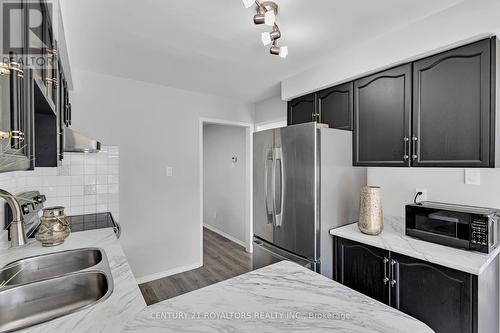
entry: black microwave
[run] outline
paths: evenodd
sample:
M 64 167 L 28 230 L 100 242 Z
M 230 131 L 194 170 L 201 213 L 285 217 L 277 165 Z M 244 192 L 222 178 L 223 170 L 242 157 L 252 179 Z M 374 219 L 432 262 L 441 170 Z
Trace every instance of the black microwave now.
M 405 214 L 405 219 L 406 235 L 419 239 L 448 246 L 485 253 L 489 253 L 498 246 L 499 224 L 500 211 L 497 209 L 467 206 L 433 202 L 422 202 L 420 203 L 406 205 Z

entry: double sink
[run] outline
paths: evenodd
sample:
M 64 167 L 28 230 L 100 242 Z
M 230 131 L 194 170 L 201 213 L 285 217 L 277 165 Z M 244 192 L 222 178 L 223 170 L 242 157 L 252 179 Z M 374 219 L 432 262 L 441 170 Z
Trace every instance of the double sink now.
M 113 281 L 107 257 L 103 250 L 96 248 L 86 248 L 59 252 L 27 258 L 11 263 L 0 269 L 0 333 L 14 331 L 52 320 L 89 307 L 103 301 L 109 297 L 113 290 Z

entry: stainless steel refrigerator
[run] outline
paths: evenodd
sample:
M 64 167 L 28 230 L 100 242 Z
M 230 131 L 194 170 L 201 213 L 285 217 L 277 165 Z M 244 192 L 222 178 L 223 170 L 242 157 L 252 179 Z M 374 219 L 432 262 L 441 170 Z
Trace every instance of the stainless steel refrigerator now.
M 333 241 L 328 230 L 357 221 L 359 193 L 362 186 L 366 184 L 366 168 L 352 168 L 352 132 L 327 128 L 314 122 L 254 133 L 253 140 L 253 265 L 255 269 L 284 260 L 290 260 L 331 278 L 333 271 Z

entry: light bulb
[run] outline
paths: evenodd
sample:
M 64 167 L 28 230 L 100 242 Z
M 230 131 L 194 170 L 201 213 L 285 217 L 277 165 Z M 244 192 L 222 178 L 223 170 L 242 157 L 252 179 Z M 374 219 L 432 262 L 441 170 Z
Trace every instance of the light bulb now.
M 256 0 L 242 0 L 243 4 L 244 4 L 245 8 L 250 8 L 253 4 L 254 6 L 255 1 Z
M 288 53 L 288 47 L 286 46 L 282 46 L 280 47 L 279 56 L 283 59 L 287 57 Z
M 265 32 L 261 33 L 261 38 L 263 45 L 267 45 L 271 44 L 272 40 L 271 37 L 271 33 L 269 32 Z
M 273 10 L 267 10 L 264 15 L 264 21 L 265 25 L 272 26 L 274 26 L 276 18 L 275 11 Z

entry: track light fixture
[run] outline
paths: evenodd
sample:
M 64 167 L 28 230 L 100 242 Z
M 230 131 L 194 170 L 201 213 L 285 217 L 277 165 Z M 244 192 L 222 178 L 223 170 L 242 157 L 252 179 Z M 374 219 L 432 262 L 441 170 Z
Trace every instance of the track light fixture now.
M 281 32 L 278 27 L 276 23 L 276 16 L 278 12 L 278 5 L 272 1 L 261 2 L 258 0 L 242 0 L 245 8 L 249 8 L 256 3 L 256 9 L 257 13 L 254 15 L 253 20 L 256 25 L 264 24 L 268 26 L 272 26 L 273 28 L 271 32 L 265 32 L 261 33 L 261 40 L 264 45 L 268 45 L 272 43 L 274 45 L 271 46 L 270 53 L 274 55 L 278 55 L 282 58 L 286 58 L 288 54 L 288 47 L 284 46 L 279 47 L 276 43 L 277 39 L 281 38 Z
M 281 46 L 281 47 L 276 44 L 276 42 L 274 42 L 270 49 L 270 53 L 273 55 L 277 55 L 284 59 L 285 58 L 287 57 L 288 53 L 288 47 L 286 46 Z
M 263 32 L 261 35 L 261 39 L 264 46 L 267 45 L 271 44 L 273 41 L 281 37 L 281 33 L 277 26 L 274 26 L 273 31 L 269 32 Z

